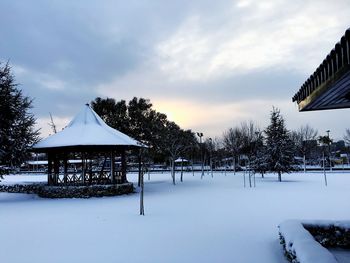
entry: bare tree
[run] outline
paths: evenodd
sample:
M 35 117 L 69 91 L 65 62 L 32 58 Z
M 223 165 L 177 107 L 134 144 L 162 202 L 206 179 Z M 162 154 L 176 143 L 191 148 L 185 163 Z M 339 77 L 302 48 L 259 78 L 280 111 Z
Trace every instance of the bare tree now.
M 226 131 L 223 135 L 223 139 L 222 144 L 223 142 L 224 147 L 232 156 L 233 160 L 233 164 L 234 174 L 236 173 L 236 159 L 240 153 L 242 138 L 241 130 L 239 128 L 235 127 L 236 128 L 231 128 Z
M 173 122 L 168 122 L 165 130 L 164 131 L 164 143 L 163 147 L 164 151 L 168 154 L 171 168 L 171 172 L 172 180 L 174 185 L 176 184 L 175 177 L 175 160 L 183 154 L 188 150 L 192 148 L 195 141 L 194 134 L 189 130 L 184 130 L 180 129 L 178 125 Z M 182 183 L 183 180 L 183 175 L 182 173 L 180 179 Z
M 304 174 L 306 171 L 306 159 L 307 157 L 310 153 L 312 149 L 311 149 L 314 144 L 312 142 L 316 140 L 317 140 L 318 131 L 307 124 L 308 125 L 302 126 L 297 130 L 298 131 L 292 133 L 292 139 L 295 143 L 298 150 L 299 150 L 303 157 L 304 170 Z
M 218 160 L 220 159 L 222 148 L 223 148 L 221 139 L 217 137 L 216 137 L 211 141 L 212 149 L 212 157 L 211 155 L 212 161 L 212 169 L 216 169 L 216 168 L 218 164 Z
M 49 113 L 50 117 L 50 121 L 49 125 L 51 128 L 54 134 L 58 133 L 57 132 L 56 125 L 55 124 L 51 113 Z
M 246 155 L 246 156 L 248 160 L 248 170 L 249 186 L 252 187 L 252 182 L 251 163 L 253 158 L 256 154 L 256 141 L 257 143 L 259 137 L 260 131 L 259 127 L 252 121 L 248 121 L 250 122 L 244 122 L 242 123 L 240 128 L 241 132 L 241 153 Z M 254 177 L 254 185 L 255 183 L 255 176 Z M 255 175 L 256 174 L 254 172 L 253 175 Z

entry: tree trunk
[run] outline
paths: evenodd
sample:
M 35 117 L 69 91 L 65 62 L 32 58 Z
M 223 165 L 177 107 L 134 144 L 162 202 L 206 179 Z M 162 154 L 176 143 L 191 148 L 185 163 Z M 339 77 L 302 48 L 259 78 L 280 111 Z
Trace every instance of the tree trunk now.
M 203 154 L 202 155 L 202 166 L 201 170 L 202 168 L 201 175 L 201 179 L 203 179 L 204 175 L 204 160 L 205 158 Z
M 227 164 L 227 160 L 225 160 L 224 163 L 224 173 L 226 177 L 226 170 Z
M 140 215 L 145 215 L 144 212 L 144 172 L 142 171 L 141 170 L 140 179 L 141 190 L 140 195 Z
M 194 170 L 193 159 L 193 155 L 192 157 L 192 161 L 191 159 L 192 167 L 192 173 L 194 177 Z
M 141 175 L 142 173 L 141 168 L 142 170 L 141 161 L 141 150 L 140 150 L 138 158 L 138 163 L 139 161 L 138 166 L 138 171 L 139 169 L 138 174 L 138 187 L 142 186 L 141 185 Z
M 251 176 L 250 165 L 250 160 L 248 160 L 248 169 L 249 183 L 250 189 L 252 186 Z
M 180 181 L 183 182 L 183 158 L 181 161 L 181 174 Z
M 173 158 L 171 161 L 172 170 L 171 168 L 172 172 L 170 173 L 172 173 L 172 177 L 173 185 L 177 184 L 176 183 L 175 178 L 175 161 Z
M 303 157 L 304 167 L 304 173 L 306 173 L 306 157 L 304 153 Z
M 246 171 L 245 169 L 243 174 L 244 184 L 244 189 L 246 186 L 246 181 L 245 174 L 246 176 Z
M 251 173 L 249 169 L 248 171 L 249 185 L 250 189 L 252 186 L 251 177 Z
M 282 181 L 281 176 L 281 172 L 279 170 L 278 175 L 278 179 L 280 183 Z
M 233 155 L 233 162 L 234 176 L 236 173 L 236 164 L 235 155 Z
M 126 154 L 124 148 L 121 155 L 121 183 L 124 183 L 128 182 L 127 179 L 127 173 Z

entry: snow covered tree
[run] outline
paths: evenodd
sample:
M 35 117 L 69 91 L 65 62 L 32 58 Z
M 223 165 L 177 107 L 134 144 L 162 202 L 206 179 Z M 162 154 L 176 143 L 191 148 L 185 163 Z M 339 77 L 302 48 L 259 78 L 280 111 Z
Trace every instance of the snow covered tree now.
M 21 164 L 27 156 L 27 151 L 30 146 L 38 140 L 38 130 L 34 129 L 35 119 L 33 114 L 29 112 L 32 106 L 32 101 L 30 98 L 23 95 L 21 90 L 17 88 L 18 85 L 16 84 L 10 68 L 9 64 L 0 64 L 0 154 L 0 164 L 6 165 L 12 167 Z
M 265 129 L 266 139 L 266 158 L 267 164 L 269 171 L 274 172 L 278 174 L 278 180 L 281 181 L 281 177 L 282 173 L 288 173 L 294 170 L 292 166 L 294 162 L 294 144 L 290 137 L 290 133 L 285 126 L 285 122 L 283 118 L 280 113 L 280 110 L 274 107 L 273 108 L 270 118 L 270 122 L 269 126 Z

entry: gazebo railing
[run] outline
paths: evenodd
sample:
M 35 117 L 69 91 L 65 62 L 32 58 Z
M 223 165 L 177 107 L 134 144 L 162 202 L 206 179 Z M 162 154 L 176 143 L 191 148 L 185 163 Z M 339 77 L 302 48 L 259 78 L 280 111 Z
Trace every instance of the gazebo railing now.
M 72 171 L 65 173 L 54 173 L 50 175 L 49 184 L 52 185 L 86 185 L 103 184 L 107 184 L 122 183 L 122 171 L 114 171 L 114 179 L 111 175 L 111 171 L 95 171 L 85 171 L 85 174 L 81 171 Z

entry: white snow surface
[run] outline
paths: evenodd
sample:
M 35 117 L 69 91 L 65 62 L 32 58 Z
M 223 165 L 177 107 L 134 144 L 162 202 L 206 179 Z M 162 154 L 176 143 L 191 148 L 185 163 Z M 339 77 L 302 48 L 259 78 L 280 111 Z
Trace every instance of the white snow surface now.
M 213 178 L 207 172 L 201 181 L 199 171 L 193 177 L 191 173 L 184 173 L 184 183 L 179 182 L 179 173 L 177 173 L 177 185 L 172 186 L 170 173 L 150 174 L 150 181 L 145 174 L 145 216 L 139 216 L 139 194 L 111 197 L 84 199 L 41 199 L 35 195 L 0 193 L 0 242 L 1 262 L 12 263 L 34 262 L 39 263 L 72 262 L 141 262 L 145 263 L 172 262 L 189 262 L 286 263 L 278 235 L 278 224 L 289 219 L 308 220 L 336 220 L 341 221 L 350 219 L 350 174 L 342 173 L 328 174 L 328 187 L 324 187 L 323 173 L 282 175 L 283 182 L 278 182 L 276 175 L 266 175 L 266 178 L 256 177 L 256 188 L 243 188 L 243 173 L 227 173 L 215 172 Z M 46 181 L 46 175 L 14 175 L 5 177 L 4 183 L 9 184 L 34 181 Z M 137 174 L 128 174 L 129 181 L 136 182 Z
M 286 249 L 296 255 L 299 262 L 304 263 L 337 263 L 337 261 L 328 249 L 325 248 L 317 242 L 309 232 L 305 229 L 300 221 L 296 220 L 287 220 L 279 225 L 280 232 L 283 236 L 285 240 L 286 245 Z
M 33 146 L 33 148 L 44 148 L 59 147 L 76 146 L 89 145 L 87 146 L 98 145 L 116 145 L 141 146 L 141 143 L 137 141 L 125 134 L 107 125 L 87 103 L 83 108 L 64 129 L 42 140 Z

